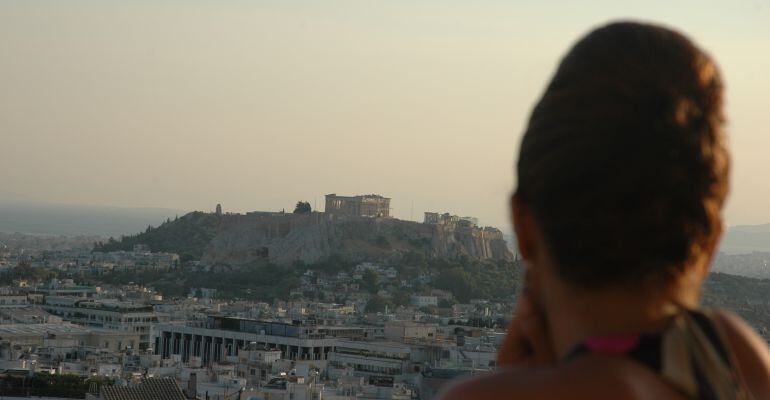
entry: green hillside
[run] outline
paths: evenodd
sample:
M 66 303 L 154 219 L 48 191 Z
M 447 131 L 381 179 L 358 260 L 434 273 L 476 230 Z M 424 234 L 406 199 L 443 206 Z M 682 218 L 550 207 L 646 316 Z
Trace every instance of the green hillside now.
M 174 220 L 168 220 L 157 227 L 148 227 L 144 232 L 133 235 L 123 236 L 118 240 L 111 238 L 106 242 L 95 244 L 94 251 L 104 252 L 117 251 L 130 251 L 138 244 L 148 245 L 152 252 L 171 252 L 179 254 L 182 261 L 195 260 L 200 259 L 207 245 L 217 233 L 221 220 L 221 216 L 214 214 L 195 211 Z
M 125 284 L 132 282 L 151 286 L 170 297 L 186 295 L 192 289 L 203 287 L 217 289 L 219 296 L 228 299 L 244 299 L 270 301 L 276 298 L 288 299 L 290 291 L 307 289 L 301 285 L 300 278 L 308 270 L 314 271 L 316 276 L 331 278 L 341 271 L 352 275 L 354 264 L 339 257 L 332 258 L 313 264 L 298 263 L 292 266 L 282 266 L 267 264 L 255 264 L 236 267 L 222 266 L 208 270 L 194 269 L 183 271 L 147 271 L 140 273 L 115 273 L 98 277 L 99 281 L 111 284 Z M 387 265 L 396 269 L 400 279 L 385 286 L 383 282 L 375 282 L 371 292 L 376 292 L 378 288 L 386 288 L 393 293 L 393 298 L 384 301 L 391 306 L 405 305 L 410 295 L 434 288 L 442 289 L 452 293 L 458 302 L 468 302 L 471 298 L 510 301 L 521 289 L 521 270 L 518 262 L 486 260 L 482 261 L 426 259 L 419 254 L 412 254 L 404 260 Z M 399 288 L 401 279 L 413 283 L 412 289 Z M 418 276 L 431 276 L 432 283 L 419 283 Z M 344 298 L 324 299 L 343 302 Z
M 770 327 L 770 280 L 745 277 L 720 273 L 711 273 L 705 283 L 704 288 L 703 302 L 704 306 L 728 309 L 738 314 L 757 327 Z

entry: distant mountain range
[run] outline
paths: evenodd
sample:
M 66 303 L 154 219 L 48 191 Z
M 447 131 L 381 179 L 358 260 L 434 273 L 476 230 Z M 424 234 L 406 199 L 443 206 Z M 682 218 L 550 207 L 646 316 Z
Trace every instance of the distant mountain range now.
M 722 240 L 720 249 L 722 252 L 731 254 L 757 252 L 770 252 L 770 224 L 762 224 L 758 225 L 742 225 L 730 227 Z
M 0 198 L 0 232 L 12 233 L 16 232 L 29 234 L 74 236 L 83 235 L 94 235 L 108 237 L 132 234 L 145 230 L 148 225 L 157 226 L 167 219 L 173 219 L 186 213 L 188 211 L 160 208 L 139 208 L 75 205 L 51 203 Z
M 770 224 L 761 224 L 759 225 L 740 225 L 729 227 L 722 239 L 720 247 L 720 251 L 727 254 L 739 254 L 757 252 L 770 252 Z M 505 238 L 511 251 L 515 254 L 517 253 L 515 235 L 511 234 L 504 234 Z
M 751 233 L 770 233 L 770 223 L 765 224 L 753 225 L 738 225 L 730 227 L 729 229 L 734 232 Z

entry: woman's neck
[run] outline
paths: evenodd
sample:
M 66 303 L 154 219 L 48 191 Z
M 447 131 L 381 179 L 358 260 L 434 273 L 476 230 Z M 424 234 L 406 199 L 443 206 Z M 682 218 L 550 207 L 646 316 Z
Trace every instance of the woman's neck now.
M 675 288 L 668 290 L 643 290 L 639 288 L 624 287 L 592 291 L 583 289 L 565 288 L 550 292 L 561 294 L 545 300 L 544 307 L 557 356 L 562 359 L 577 345 L 588 337 L 595 336 L 634 333 L 648 333 L 659 332 L 665 329 L 672 316 L 684 308 L 697 308 L 699 298 L 698 289 L 675 284 Z

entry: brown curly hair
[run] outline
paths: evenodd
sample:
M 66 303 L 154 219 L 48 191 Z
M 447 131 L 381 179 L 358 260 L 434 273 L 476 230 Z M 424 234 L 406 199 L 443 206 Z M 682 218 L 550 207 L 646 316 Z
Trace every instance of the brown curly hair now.
M 532 211 L 562 278 L 582 286 L 597 286 L 633 281 L 653 276 L 671 277 L 681 270 L 690 258 L 699 253 L 721 224 L 720 212 L 728 191 L 729 157 L 723 134 L 723 82 L 713 60 L 682 34 L 659 26 L 622 21 L 595 30 L 579 41 L 563 59 L 545 92 L 533 111 L 521 143 L 517 167 L 518 185 L 516 194 Z

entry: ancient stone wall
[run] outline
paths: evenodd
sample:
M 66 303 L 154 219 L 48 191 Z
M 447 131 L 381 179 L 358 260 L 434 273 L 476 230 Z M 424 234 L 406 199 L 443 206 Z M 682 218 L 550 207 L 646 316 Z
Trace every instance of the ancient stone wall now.
M 230 264 L 235 265 L 258 261 L 264 261 L 282 265 L 287 265 L 299 260 L 310 263 L 322 260 L 336 254 L 353 261 L 370 261 L 385 260 L 400 256 L 407 252 L 420 252 L 429 257 L 455 258 L 461 256 L 466 256 L 472 259 L 512 259 L 501 232 L 493 228 L 455 227 L 426 224 L 389 218 L 372 218 L 352 216 L 340 216 L 316 212 L 308 214 L 266 213 L 232 216 L 223 219 L 220 230 L 207 247 L 202 261 L 211 264 Z

